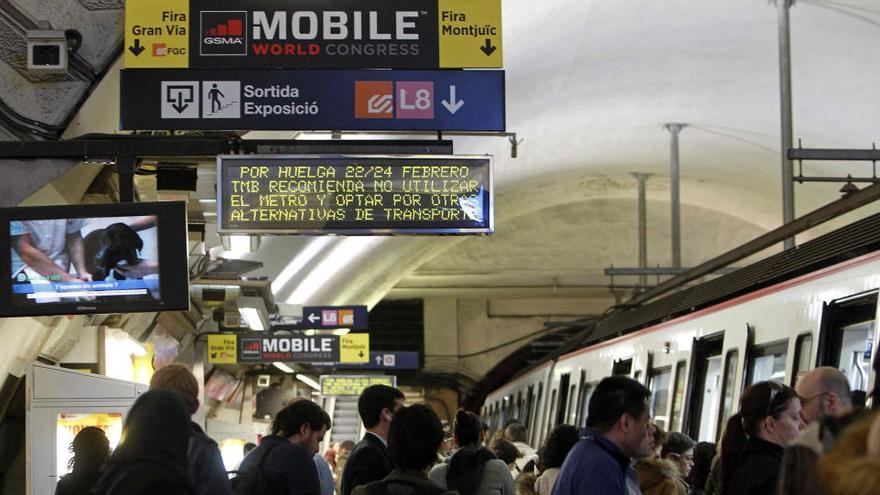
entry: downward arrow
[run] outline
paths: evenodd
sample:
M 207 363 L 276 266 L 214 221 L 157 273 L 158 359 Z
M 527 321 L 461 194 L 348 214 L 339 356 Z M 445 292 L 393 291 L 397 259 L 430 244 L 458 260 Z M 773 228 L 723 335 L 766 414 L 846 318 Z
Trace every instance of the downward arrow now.
M 181 113 L 189 106 L 183 102 L 183 93 L 179 91 L 176 95 L 176 102 L 171 105 L 179 113 Z
M 133 46 L 128 47 L 129 51 L 130 51 L 135 55 L 133 56 L 138 56 L 146 49 L 142 46 L 141 46 L 139 38 L 135 38 Z
M 450 85 L 450 94 L 449 101 L 445 100 L 441 101 L 442 105 L 452 114 L 454 114 L 465 104 L 464 100 L 456 100 L 456 85 Z
M 497 48 L 491 44 L 491 39 L 487 38 L 485 40 L 485 44 L 479 48 L 485 53 L 486 56 L 490 56 Z

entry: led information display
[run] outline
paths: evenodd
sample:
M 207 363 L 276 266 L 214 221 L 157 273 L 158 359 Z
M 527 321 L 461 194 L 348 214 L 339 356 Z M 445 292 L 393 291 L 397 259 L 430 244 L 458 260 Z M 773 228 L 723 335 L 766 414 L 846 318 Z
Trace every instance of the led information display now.
M 491 156 L 331 156 L 225 155 L 218 157 L 218 231 L 223 234 L 428 234 L 487 234 L 493 231 Z
M 321 394 L 327 396 L 359 396 L 365 388 L 374 385 L 384 385 L 392 387 L 396 387 L 396 376 L 376 375 L 320 375 Z

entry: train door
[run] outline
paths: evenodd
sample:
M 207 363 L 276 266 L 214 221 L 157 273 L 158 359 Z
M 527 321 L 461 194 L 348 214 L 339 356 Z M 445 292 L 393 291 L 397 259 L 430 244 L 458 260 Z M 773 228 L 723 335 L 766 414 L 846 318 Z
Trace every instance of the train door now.
M 722 373 L 723 334 L 695 340 L 691 358 L 691 368 L 689 378 L 688 404 L 685 410 L 683 425 L 687 434 L 698 441 L 715 441 L 715 435 L 719 413 L 719 407 L 721 391 Z
M 824 305 L 822 324 L 817 355 L 817 366 L 832 366 L 838 368 L 848 377 L 852 391 L 859 390 L 867 393 L 872 384 L 871 367 L 877 332 L 876 324 L 878 291 L 873 291 L 833 301 Z

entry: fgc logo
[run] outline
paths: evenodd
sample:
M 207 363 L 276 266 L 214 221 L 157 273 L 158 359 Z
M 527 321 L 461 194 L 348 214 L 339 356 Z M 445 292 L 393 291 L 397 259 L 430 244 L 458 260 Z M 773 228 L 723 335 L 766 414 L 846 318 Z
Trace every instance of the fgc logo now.
M 247 23 L 247 11 L 201 11 L 200 16 L 200 55 L 207 56 L 242 56 L 247 55 L 247 37 L 245 27 Z

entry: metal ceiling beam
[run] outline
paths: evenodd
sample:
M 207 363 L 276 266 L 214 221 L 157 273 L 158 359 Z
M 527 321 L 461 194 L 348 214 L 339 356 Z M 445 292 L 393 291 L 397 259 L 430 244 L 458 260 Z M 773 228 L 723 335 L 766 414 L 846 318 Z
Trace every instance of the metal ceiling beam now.
M 829 161 L 880 161 L 880 150 L 876 149 L 814 149 L 792 148 L 788 150 L 788 158 L 791 160 L 806 160 Z

